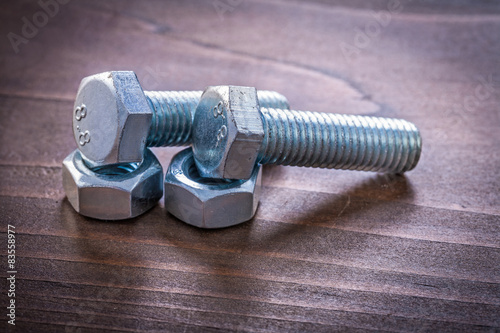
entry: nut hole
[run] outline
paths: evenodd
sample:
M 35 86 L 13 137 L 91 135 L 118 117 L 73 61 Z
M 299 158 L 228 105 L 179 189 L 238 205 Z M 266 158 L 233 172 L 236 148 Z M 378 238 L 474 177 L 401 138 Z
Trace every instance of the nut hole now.
M 194 159 L 192 156 L 185 160 L 183 167 L 184 172 L 191 180 L 201 184 L 208 185 L 214 185 L 227 184 L 234 183 L 236 180 L 225 179 L 203 178 L 199 173 L 194 161 Z
M 91 168 L 92 171 L 99 174 L 104 175 L 124 175 L 130 173 L 134 171 L 139 167 L 139 163 L 125 163 L 123 164 L 106 166 L 102 166 Z

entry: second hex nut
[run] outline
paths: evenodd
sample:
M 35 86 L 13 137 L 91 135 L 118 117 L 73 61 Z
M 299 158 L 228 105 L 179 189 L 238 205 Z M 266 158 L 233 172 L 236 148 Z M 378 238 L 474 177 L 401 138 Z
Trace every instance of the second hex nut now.
M 249 180 L 231 180 L 202 178 L 197 171 L 193 156 L 192 149 L 188 148 L 174 156 L 166 173 L 164 187 L 166 210 L 179 219 L 191 225 L 202 228 L 220 228 L 232 226 L 249 220 L 254 216 L 258 206 L 261 190 L 261 182 L 262 172 L 259 164 L 255 167 Z

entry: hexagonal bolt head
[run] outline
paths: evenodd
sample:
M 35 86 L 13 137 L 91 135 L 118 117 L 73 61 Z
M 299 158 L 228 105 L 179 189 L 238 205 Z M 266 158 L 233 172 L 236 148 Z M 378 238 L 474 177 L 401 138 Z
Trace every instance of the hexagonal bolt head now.
M 81 153 L 77 150 L 67 156 L 63 163 L 63 184 L 68 200 L 76 211 L 85 216 L 105 220 L 118 220 L 136 217 L 153 207 L 163 195 L 162 181 L 163 173 L 161 165 L 152 152 L 146 149 L 144 160 L 140 165 L 128 164 L 129 170 L 125 166 L 109 168 L 113 173 L 102 170 L 98 172 L 89 169 L 82 159 Z
M 125 161 L 130 162 L 142 162 L 146 142 L 152 118 L 152 112 L 142 89 L 134 72 L 126 71 L 113 71 L 94 75 L 84 78 L 81 83 L 76 97 L 73 118 L 73 131 L 76 142 L 87 163 L 91 163 L 93 167 L 115 164 Z
M 203 94 L 196 110 L 193 125 L 193 132 L 192 137 L 194 154 L 197 166 L 201 176 L 211 178 L 244 179 L 249 179 L 253 171 L 264 136 L 264 131 L 256 89 L 249 87 L 223 86 L 213 86 L 206 89 Z
M 220 228 L 232 226 L 250 220 L 254 216 L 258 206 L 261 190 L 261 181 L 262 173 L 259 165 L 255 166 L 250 178 L 246 180 L 225 180 L 202 178 L 196 168 L 191 147 L 175 155 L 172 160 L 165 177 L 165 208 L 174 216 L 188 224 L 202 228 Z

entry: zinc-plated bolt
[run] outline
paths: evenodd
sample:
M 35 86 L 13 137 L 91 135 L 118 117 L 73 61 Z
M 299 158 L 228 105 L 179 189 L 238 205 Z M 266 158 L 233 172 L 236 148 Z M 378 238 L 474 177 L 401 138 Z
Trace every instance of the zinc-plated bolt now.
M 201 91 L 168 91 L 160 92 L 148 91 L 144 92 L 134 72 L 128 71 L 116 71 L 97 74 L 84 78 L 81 82 L 75 102 L 73 121 L 73 133 L 79 149 L 85 158 L 86 163 L 92 167 L 100 167 L 115 164 L 142 162 L 146 147 L 174 146 L 189 145 L 191 141 L 192 123 L 193 115 L 201 95 Z M 267 91 L 259 91 L 258 96 L 262 106 L 289 109 L 287 99 L 279 93 Z
M 344 169 L 400 173 L 413 169 L 419 160 L 421 149 L 421 136 L 414 124 L 404 120 L 375 117 L 283 110 L 268 108 L 259 108 L 255 88 L 227 86 L 208 87 L 202 96 L 195 114 L 193 134 L 193 148 L 197 166 L 201 176 L 212 178 L 248 179 L 256 163 L 326 168 Z
M 203 91 L 145 91 L 144 93 L 153 111 L 153 117 L 146 145 L 150 147 L 175 146 L 186 146 L 191 144 L 192 119 L 198 103 L 202 95 Z M 268 108 L 289 109 L 288 101 L 284 96 L 276 92 L 263 90 L 258 90 L 257 94 L 260 104 Z

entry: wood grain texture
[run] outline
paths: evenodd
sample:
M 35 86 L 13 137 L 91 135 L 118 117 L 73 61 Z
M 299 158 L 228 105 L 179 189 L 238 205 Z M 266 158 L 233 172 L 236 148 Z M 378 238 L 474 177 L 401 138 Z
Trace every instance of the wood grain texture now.
M 7 36 L 10 31 L 20 35 L 24 16 L 29 20 L 42 9 L 36 1 L 3 1 L 0 5 L 1 36 L 0 51 L 0 230 L 3 239 L 0 277 L 6 278 L 6 225 L 16 225 L 17 244 L 16 328 L 6 324 L 4 313 L 0 331 L 39 332 L 210 332 L 214 331 L 353 332 L 380 331 L 499 332 L 500 328 L 500 5 L 492 1 L 400 1 L 400 11 L 391 14 L 363 45 L 357 31 L 377 27 L 375 16 L 389 7 L 391 1 L 205 1 L 72 1 L 60 8 L 16 54 Z M 71 133 L 71 111 L 77 87 L 84 76 L 115 69 L 134 70 L 146 90 L 198 90 L 214 84 L 238 84 L 279 91 L 287 96 L 295 109 L 405 118 L 417 124 L 423 135 L 423 154 L 418 167 L 404 176 L 380 175 L 371 173 L 276 166 L 264 166 L 262 199 L 256 217 L 250 222 L 223 230 L 210 231 L 191 228 L 165 212 L 162 203 L 137 219 L 115 222 L 98 221 L 77 215 L 67 201 L 61 183 L 61 161 L 76 147 Z M 153 149 L 165 167 L 181 148 Z M 215 3 L 231 4 L 224 13 L 217 13 Z M 346 55 L 341 46 L 349 44 L 358 50 Z M 3 284 L 0 300 L 6 306 L 7 296 Z

